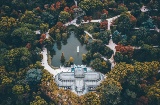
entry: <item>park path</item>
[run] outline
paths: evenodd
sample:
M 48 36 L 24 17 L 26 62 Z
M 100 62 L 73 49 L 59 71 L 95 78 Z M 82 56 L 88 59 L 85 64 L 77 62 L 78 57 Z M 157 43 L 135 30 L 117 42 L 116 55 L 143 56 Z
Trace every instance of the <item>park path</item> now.
M 47 53 L 48 55 L 47 51 L 47 47 L 46 49 L 44 45 L 43 47 L 41 53 L 43 56 L 43 58 L 41 62 L 42 66 L 44 66 L 44 70 L 45 69 L 55 76 L 59 73 L 62 72 L 66 72 L 70 71 L 70 69 L 65 67 L 61 67 L 60 65 L 60 68 L 56 69 L 51 68 L 51 67 L 48 63 L 48 58 Z M 47 39 L 50 37 L 47 31 L 46 36 Z M 37 31 L 36 33 L 39 34 L 37 33 L 41 33 Z

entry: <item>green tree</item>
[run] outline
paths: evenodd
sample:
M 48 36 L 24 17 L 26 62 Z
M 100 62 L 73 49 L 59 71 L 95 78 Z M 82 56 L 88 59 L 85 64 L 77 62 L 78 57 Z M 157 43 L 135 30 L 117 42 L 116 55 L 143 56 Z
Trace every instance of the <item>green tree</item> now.
M 32 12 L 34 11 L 30 11 L 26 10 L 24 14 L 22 16 L 20 20 L 21 22 L 33 24 L 39 25 L 41 22 L 41 20 L 40 19 L 36 17 L 35 13 Z
M 117 23 L 117 27 L 118 31 L 122 32 L 122 34 L 126 34 L 131 32 L 130 31 L 136 24 L 137 20 L 134 16 L 127 12 L 123 12 L 118 19 Z
M 63 23 L 69 22 L 68 21 L 71 16 L 70 13 L 69 13 L 65 11 L 61 11 L 59 15 L 59 21 Z
M 40 24 L 40 29 L 42 33 L 44 33 L 48 31 L 49 26 L 46 22 L 45 24 L 43 23 Z
M 123 12 L 127 12 L 128 10 L 128 9 L 124 4 L 120 4 L 119 6 L 118 4 L 117 13 L 120 14 Z
M 19 68 L 24 68 L 30 65 L 31 63 L 31 53 L 27 50 L 29 49 L 25 48 L 21 47 L 23 48 L 17 48 L 9 50 L 4 56 L 3 58 L 4 64 L 5 67 L 7 71 L 19 71 Z
M 63 65 L 65 61 L 64 53 L 62 51 L 61 59 L 60 60 Z
M 98 39 L 102 40 L 104 44 L 108 44 L 110 39 L 111 31 L 107 31 L 109 30 L 102 32 L 99 33 L 98 38 Z
M 101 101 L 101 105 L 118 105 L 120 103 L 121 99 L 120 95 L 122 88 L 120 83 L 111 78 L 107 78 L 109 79 L 105 79 L 97 89 L 98 93 L 99 91 Z
M 42 73 L 41 69 L 37 69 L 33 68 L 34 69 L 29 69 L 31 70 L 27 71 L 26 77 L 26 81 L 31 85 L 35 85 L 39 83 L 40 83 L 40 81 L 42 77 Z
M 32 30 L 27 28 L 28 27 L 21 27 L 23 28 L 18 28 L 13 31 L 11 35 L 12 37 L 12 41 L 15 46 L 19 46 L 18 47 L 23 45 L 23 46 L 27 44 L 28 43 L 34 43 L 35 39 L 36 39 L 36 35 Z

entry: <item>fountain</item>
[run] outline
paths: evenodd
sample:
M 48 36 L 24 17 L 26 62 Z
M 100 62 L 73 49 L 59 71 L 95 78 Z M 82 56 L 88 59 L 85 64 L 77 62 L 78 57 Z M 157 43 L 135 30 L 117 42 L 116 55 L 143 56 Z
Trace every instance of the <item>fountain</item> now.
M 79 52 L 79 46 L 77 46 L 77 52 Z

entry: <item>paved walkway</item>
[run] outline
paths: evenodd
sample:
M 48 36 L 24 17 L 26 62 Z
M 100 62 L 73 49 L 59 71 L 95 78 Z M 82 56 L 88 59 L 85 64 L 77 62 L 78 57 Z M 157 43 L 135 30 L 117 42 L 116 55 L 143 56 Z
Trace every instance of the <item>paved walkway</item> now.
M 70 69 L 62 67 L 61 67 L 58 69 L 54 69 L 50 67 L 48 63 L 47 50 L 44 46 L 43 48 L 43 52 L 42 50 L 41 53 L 43 56 L 43 58 L 41 62 L 42 66 L 44 66 L 45 69 L 49 71 L 49 72 L 55 76 L 56 75 L 61 72 L 66 72 Z M 112 69 L 115 65 L 114 61 L 113 56 L 115 53 L 115 48 L 116 44 L 114 43 L 113 42 L 111 38 L 108 45 L 105 46 L 108 46 L 110 48 L 114 51 L 114 53 L 110 59 L 104 58 L 104 60 L 108 60 L 110 61 L 112 65 L 111 67 Z M 112 18 L 106 19 L 107 21 L 108 19 L 108 30 L 110 30 L 110 26 L 112 21 L 119 17 L 121 15 L 117 15 L 119 16 L 116 16 Z M 76 18 L 70 22 L 66 23 L 65 26 L 72 25 L 74 25 L 78 27 L 80 25 L 76 24 L 76 22 L 77 18 Z M 94 40 L 93 36 L 88 32 L 87 31 L 83 31 L 87 34 Z M 99 22 L 102 20 L 98 19 L 96 20 L 91 20 L 91 22 Z M 47 31 L 46 36 L 46 38 L 49 38 L 50 37 Z M 36 34 L 40 34 L 40 31 L 36 31 Z M 82 23 L 89 23 L 89 21 L 85 22 Z
M 48 48 L 43 47 L 41 53 L 43 56 L 43 58 L 41 62 L 42 66 L 44 66 L 45 69 L 49 71 L 49 72 L 55 76 L 56 75 L 61 72 L 67 72 L 71 69 L 65 67 L 61 67 L 58 69 L 54 69 L 50 67 L 52 66 L 49 66 L 48 62 L 47 49 Z M 49 37 L 48 31 L 46 34 L 46 38 L 50 38 Z M 38 31 L 37 32 L 38 34 Z

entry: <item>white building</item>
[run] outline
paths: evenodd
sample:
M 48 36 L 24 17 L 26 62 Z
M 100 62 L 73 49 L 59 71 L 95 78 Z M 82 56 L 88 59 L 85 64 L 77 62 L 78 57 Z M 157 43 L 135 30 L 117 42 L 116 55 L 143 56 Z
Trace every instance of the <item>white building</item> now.
M 81 65 L 75 66 L 77 65 L 72 65 L 70 69 L 71 69 L 70 72 L 62 72 L 56 75 L 55 77 L 55 81 L 60 88 L 69 89 L 74 92 L 78 94 L 78 95 L 82 95 L 90 91 L 94 91 L 95 89 L 101 82 L 104 78 L 104 75 L 102 73 L 93 71 L 92 69 L 91 71 L 91 68 L 84 66 L 86 65 Z

